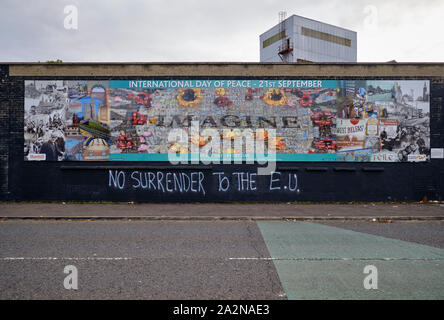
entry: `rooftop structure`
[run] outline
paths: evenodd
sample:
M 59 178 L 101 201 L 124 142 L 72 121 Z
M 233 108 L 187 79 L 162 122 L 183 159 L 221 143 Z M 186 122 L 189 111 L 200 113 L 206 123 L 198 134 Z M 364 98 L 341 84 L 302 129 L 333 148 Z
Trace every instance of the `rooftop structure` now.
M 357 62 L 357 33 L 353 31 L 296 15 L 293 15 L 287 18 L 285 12 L 279 12 L 279 23 L 267 31 L 260 35 L 260 62 Z

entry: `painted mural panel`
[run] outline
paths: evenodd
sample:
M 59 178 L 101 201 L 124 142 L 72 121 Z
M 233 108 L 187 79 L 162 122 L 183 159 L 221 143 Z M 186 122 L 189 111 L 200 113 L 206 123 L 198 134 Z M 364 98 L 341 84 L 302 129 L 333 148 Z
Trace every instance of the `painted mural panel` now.
M 220 131 L 221 138 L 236 137 L 239 129 L 265 129 L 253 137 L 276 147 L 277 161 L 328 161 L 397 162 L 428 161 L 430 157 L 430 82 L 418 80 L 261 80 L 141 80 L 89 81 L 35 80 L 25 81 L 25 116 L 24 139 L 25 160 L 58 161 L 168 161 L 168 152 L 190 154 L 193 146 L 203 148 L 209 141 L 208 137 L 190 132 L 191 124 L 198 123 L 200 129 L 211 128 Z M 173 128 L 181 128 L 190 135 L 186 141 L 170 141 L 168 134 Z M 243 155 L 246 151 L 233 145 L 221 145 L 221 154 L 233 153 Z M 275 136 L 269 139 L 267 130 L 275 130 Z

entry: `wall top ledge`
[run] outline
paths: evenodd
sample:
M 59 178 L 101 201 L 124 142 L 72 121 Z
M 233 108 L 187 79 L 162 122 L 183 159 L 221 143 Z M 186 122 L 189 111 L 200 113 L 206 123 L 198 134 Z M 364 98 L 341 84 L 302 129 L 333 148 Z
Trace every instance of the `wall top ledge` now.
M 0 62 L 0 66 L 5 65 L 9 66 L 9 75 L 15 77 L 37 77 L 41 76 L 46 77 L 66 76 L 75 77 L 80 76 L 95 77 L 137 77 L 198 76 L 209 77 L 220 76 L 243 77 L 354 77 L 444 77 L 444 63 L 426 63 L 420 62 L 398 63 L 308 63 L 301 64 L 275 63 L 217 62 L 157 62 L 153 63 L 131 62 L 76 62 L 50 63 Z

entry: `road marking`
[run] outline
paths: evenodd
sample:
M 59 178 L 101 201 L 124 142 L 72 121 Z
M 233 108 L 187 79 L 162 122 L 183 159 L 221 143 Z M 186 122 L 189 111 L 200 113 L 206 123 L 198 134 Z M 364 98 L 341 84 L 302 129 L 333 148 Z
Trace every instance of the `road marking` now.
M 280 261 L 444 261 L 444 258 L 281 258 L 259 257 L 232 257 L 227 260 L 247 260 Z M 55 260 L 86 261 L 103 260 L 109 261 L 130 260 L 135 259 L 131 257 L 2 257 L 0 261 L 14 261 L 37 260 L 46 260 L 50 261 Z
M 130 260 L 134 258 L 128 257 L 2 257 L 4 258 L 0 258 L 0 261 L 13 261 L 34 260 L 70 260 L 74 261 L 91 260 Z
M 444 258 L 281 258 L 259 257 L 233 257 L 228 260 L 255 260 L 276 261 L 444 261 Z

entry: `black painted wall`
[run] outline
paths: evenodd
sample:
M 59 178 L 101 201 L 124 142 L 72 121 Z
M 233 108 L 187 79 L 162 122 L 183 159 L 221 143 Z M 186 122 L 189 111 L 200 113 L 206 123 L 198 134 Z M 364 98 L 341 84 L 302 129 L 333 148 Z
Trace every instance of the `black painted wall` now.
M 443 200 L 444 177 L 444 159 L 433 159 L 427 163 L 323 163 L 317 162 L 277 163 L 277 174 L 270 176 L 256 176 L 257 166 L 244 164 L 218 165 L 189 165 L 173 166 L 168 163 L 138 162 L 27 162 L 23 160 L 24 83 L 25 77 L 9 77 L 9 65 L 0 65 L 0 200 L 59 200 L 169 202 L 242 201 L 418 201 L 426 197 L 430 200 Z M 444 78 L 418 77 L 405 77 L 406 80 L 421 79 L 431 80 L 431 148 L 444 148 Z M 187 188 L 182 185 L 182 193 L 177 185 L 174 191 L 174 174 L 183 174 L 194 182 Z M 144 180 L 145 172 L 147 177 L 155 177 L 151 184 Z M 76 77 L 55 77 L 59 80 L 67 79 L 75 81 Z M 106 79 L 97 77 L 80 77 L 84 80 L 93 79 Z M 367 76 L 362 79 L 391 79 L 387 77 L 371 78 Z M 116 182 L 110 176 L 120 175 L 120 180 Z M 48 77 L 32 77 L 32 79 L 52 79 Z M 242 185 L 237 184 L 239 177 L 244 179 Z M 105 78 L 115 80 L 128 78 Z M 227 179 L 231 185 L 224 191 L 227 186 Z M 321 79 L 335 79 L 325 77 Z M 140 78 L 130 77 L 135 80 Z

